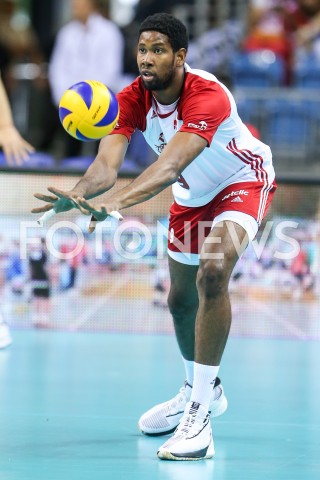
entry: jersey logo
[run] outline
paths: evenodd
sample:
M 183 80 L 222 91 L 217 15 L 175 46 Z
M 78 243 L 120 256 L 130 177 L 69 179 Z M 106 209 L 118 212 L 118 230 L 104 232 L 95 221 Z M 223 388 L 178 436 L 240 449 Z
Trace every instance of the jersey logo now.
M 156 117 L 157 117 L 157 113 L 154 109 L 151 116 L 151 120 L 152 119 Z
M 199 124 L 189 123 L 188 122 L 188 127 L 195 128 L 201 130 L 206 130 L 208 125 L 207 124 L 205 121 L 200 121 Z
M 249 192 L 244 190 L 240 190 L 238 191 L 232 191 L 231 193 L 227 194 L 223 197 L 221 201 L 223 201 L 231 197 L 237 197 L 234 199 L 230 201 L 237 202 L 242 201 L 242 199 L 238 196 L 245 195 L 243 196 L 248 196 Z
M 190 188 L 190 187 L 182 175 L 180 175 L 177 180 L 177 181 L 181 187 L 186 189 L 189 190 Z
M 163 132 L 161 132 L 159 136 L 158 141 L 161 142 L 160 145 L 156 145 L 155 143 L 155 146 L 157 149 L 159 153 L 160 154 L 161 154 L 163 150 L 166 145 L 166 143 L 165 141 Z
M 243 201 L 240 196 L 235 197 L 232 201 L 231 199 L 231 203 L 243 203 Z

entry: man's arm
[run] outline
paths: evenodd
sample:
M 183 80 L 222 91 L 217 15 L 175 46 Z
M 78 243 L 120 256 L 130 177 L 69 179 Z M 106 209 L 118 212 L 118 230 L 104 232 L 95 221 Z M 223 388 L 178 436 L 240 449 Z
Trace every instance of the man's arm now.
M 101 140 L 98 153 L 94 161 L 89 167 L 83 176 L 73 189 L 83 197 L 89 199 L 98 196 L 112 188 L 116 181 L 119 170 L 123 162 L 128 146 L 127 138 L 123 135 L 119 134 L 115 134 L 106 137 Z
M 0 146 L 3 148 L 4 154 L 9 164 L 15 163 L 20 164 L 23 160 L 27 159 L 30 153 L 34 152 L 34 147 L 22 138 L 15 126 L 13 120 L 12 113 L 8 97 L 2 81 L 0 77 Z
M 86 199 L 90 199 L 107 191 L 114 185 L 117 178 L 118 172 L 124 159 L 128 145 L 128 140 L 124 135 L 118 134 L 105 137 L 101 140 L 98 153 L 95 159 L 83 176 L 71 191 L 62 191 L 53 186 L 47 188 L 51 195 L 38 193 L 33 195 L 38 199 L 48 203 L 46 205 L 32 209 L 32 213 L 43 213 L 52 209 L 57 213 L 67 211 L 77 206 L 77 198 L 81 197 Z
M 183 132 L 178 132 L 167 145 L 156 162 L 151 165 L 131 183 L 119 191 L 105 202 L 96 207 L 92 203 L 80 198 L 77 199 L 83 213 L 92 214 L 98 220 L 104 220 L 107 216 L 107 212 L 123 209 L 145 201 L 155 196 L 178 179 L 181 173 L 203 150 L 207 145 L 207 141 L 203 138 L 196 134 Z

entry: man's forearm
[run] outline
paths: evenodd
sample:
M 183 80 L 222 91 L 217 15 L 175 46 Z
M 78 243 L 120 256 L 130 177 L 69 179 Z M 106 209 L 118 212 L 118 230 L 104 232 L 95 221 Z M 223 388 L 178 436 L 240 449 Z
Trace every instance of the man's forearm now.
M 131 183 L 111 197 L 114 202 L 113 206 L 116 210 L 126 208 L 145 201 L 155 196 L 169 186 L 176 182 L 182 172 L 201 152 L 205 148 L 207 144 L 206 140 L 196 134 L 182 133 L 178 133 L 170 141 L 161 154 L 156 162 L 152 164 Z
M 155 162 L 132 182 L 130 184 L 119 191 L 112 197 L 116 204 L 118 209 L 127 208 L 136 204 L 141 203 L 153 197 L 175 182 L 178 176 L 177 172 L 169 166 L 167 167 L 158 168 L 157 162 Z
M 88 169 L 84 175 L 76 185 L 73 190 L 76 192 L 79 197 L 83 197 L 87 199 L 90 199 L 102 194 L 109 190 L 114 184 L 117 178 L 117 171 L 113 168 L 107 167 L 99 162 L 94 162 Z
M 78 196 L 90 199 L 102 194 L 112 188 L 117 178 L 118 172 L 123 161 L 126 151 L 128 143 L 126 138 L 122 135 L 114 135 L 109 137 L 105 137 L 100 144 L 99 151 L 93 163 L 89 167 L 83 176 L 73 189 Z

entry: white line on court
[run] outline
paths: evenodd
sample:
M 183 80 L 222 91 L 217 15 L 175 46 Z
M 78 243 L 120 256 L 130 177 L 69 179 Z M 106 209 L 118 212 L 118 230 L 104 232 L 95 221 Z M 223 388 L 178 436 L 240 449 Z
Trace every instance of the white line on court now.
M 253 304 L 253 308 L 255 308 L 269 318 L 274 322 L 278 323 L 283 329 L 288 331 L 290 334 L 299 339 L 305 339 L 306 335 L 302 330 L 294 325 L 288 320 L 283 316 L 277 316 L 273 310 L 265 303 L 254 299 L 249 300 Z
M 107 295 L 102 297 L 98 300 L 95 300 L 93 305 L 84 311 L 83 313 L 70 327 L 71 330 L 77 330 L 91 319 L 99 310 L 101 308 L 106 304 L 110 298 L 114 297 L 117 293 L 125 284 L 129 282 L 130 278 L 126 275 L 122 275 L 115 280 Z

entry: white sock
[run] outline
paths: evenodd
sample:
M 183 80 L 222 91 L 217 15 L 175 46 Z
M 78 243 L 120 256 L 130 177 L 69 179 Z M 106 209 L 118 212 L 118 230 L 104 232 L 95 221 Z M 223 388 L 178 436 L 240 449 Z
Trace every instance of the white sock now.
M 218 376 L 219 366 L 214 366 L 199 364 L 194 361 L 194 378 L 192 392 L 190 401 L 199 403 L 207 409 L 209 410 L 210 401 L 212 396 L 212 392 L 214 384 L 215 378 Z
M 194 372 L 194 361 L 191 361 L 187 360 L 183 357 L 182 356 L 183 360 L 185 369 L 187 383 L 192 387 L 193 386 Z

